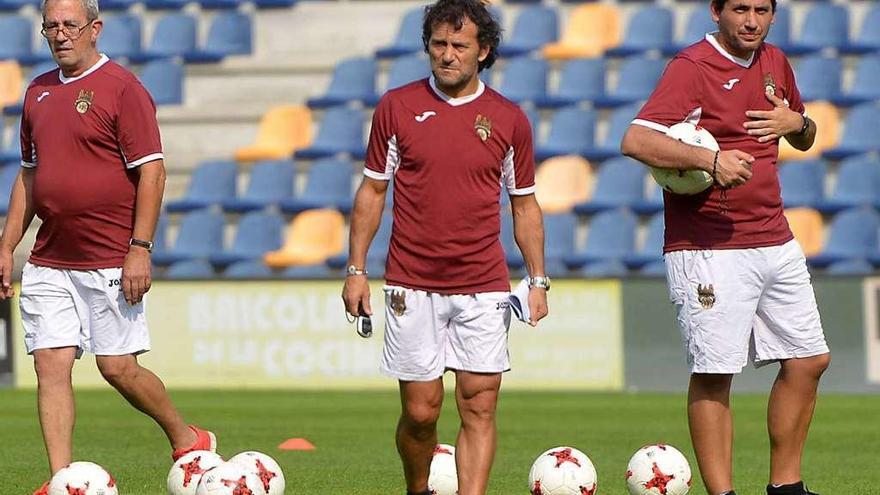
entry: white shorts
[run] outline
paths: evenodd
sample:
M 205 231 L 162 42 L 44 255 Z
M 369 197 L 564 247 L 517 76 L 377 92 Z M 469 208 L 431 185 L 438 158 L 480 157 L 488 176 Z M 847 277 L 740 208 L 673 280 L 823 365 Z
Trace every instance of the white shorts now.
M 507 334 L 510 322 L 510 311 L 507 299 L 509 292 L 489 292 L 470 295 L 444 295 L 394 286 L 384 286 L 386 319 L 381 369 L 383 373 L 403 381 L 429 381 L 440 377 L 447 369 L 483 373 L 498 373 L 510 370 L 507 344 Z
M 26 263 L 23 269 L 20 305 L 26 348 L 29 355 L 39 348 L 78 347 L 77 358 L 85 351 L 98 355 L 119 355 L 138 354 L 150 350 L 150 343 L 144 311 L 144 302 L 131 306 L 125 300 L 121 288 L 121 268 L 113 268 L 93 270 L 71 270 L 46 267 Z
M 686 250 L 667 253 L 665 257 L 670 298 L 677 308 L 679 323 L 691 373 L 738 374 L 750 360 L 757 366 L 784 359 L 807 357 L 829 353 L 803 252 L 797 241 L 793 240 L 783 245 L 748 249 L 712 250 Z

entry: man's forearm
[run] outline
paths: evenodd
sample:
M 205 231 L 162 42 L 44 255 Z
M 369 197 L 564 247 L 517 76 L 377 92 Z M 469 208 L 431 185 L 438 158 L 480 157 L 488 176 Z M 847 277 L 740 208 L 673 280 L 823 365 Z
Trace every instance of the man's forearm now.
M 811 148 L 814 143 L 817 131 L 817 127 L 814 121 L 805 116 L 804 116 L 806 127 L 805 132 L 799 132 L 786 135 L 785 138 L 791 146 L 800 151 L 805 151 Z
M 135 206 L 135 218 L 132 237 L 141 240 L 152 241 L 160 212 L 164 189 L 166 175 L 163 160 L 158 160 L 141 165 L 138 171 L 139 176 Z
M 11 193 L 6 221 L 0 241 L 0 249 L 12 252 L 20 242 L 23 236 L 33 219 L 34 213 L 32 202 L 32 186 L 34 170 L 22 167 L 16 178 Z
M 622 153 L 641 162 L 657 168 L 682 169 L 699 169 L 711 173 L 715 156 L 715 152 L 706 148 L 689 145 L 668 137 L 664 134 L 654 129 L 636 124 L 632 124 L 622 140 L 621 149 Z
M 361 268 L 365 267 L 367 253 L 370 245 L 380 224 L 385 202 L 385 192 L 377 191 L 365 182 L 359 188 L 355 196 L 354 206 L 352 212 L 349 239 L 349 264 Z

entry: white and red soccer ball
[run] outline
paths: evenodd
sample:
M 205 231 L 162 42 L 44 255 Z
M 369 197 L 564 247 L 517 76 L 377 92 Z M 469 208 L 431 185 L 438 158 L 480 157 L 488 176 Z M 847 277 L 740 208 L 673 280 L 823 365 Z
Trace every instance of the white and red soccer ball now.
M 536 459 L 531 468 L 529 475 L 529 489 L 531 495 L 595 495 L 597 490 L 597 473 L 590 459 L 581 451 L 571 447 L 561 446 L 547 450 Z
M 238 463 L 226 462 L 204 473 L 196 490 L 196 495 L 266 495 L 260 479 L 245 466 Z
M 167 489 L 168 495 L 195 495 L 199 483 L 203 475 L 210 470 L 225 462 L 218 454 L 208 451 L 194 451 L 186 454 L 176 461 L 170 470 L 167 479 Z
M 271 457 L 266 454 L 255 451 L 246 451 L 238 454 L 232 457 L 229 462 L 244 466 L 248 471 L 256 476 L 260 482 L 262 491 L 260 494 L 271 495 L 283 495 L 285 490 L 285 480 L 283 472 L 277 462 Z
M 700 169 L 683 170 L 664 168 L 649 167 L 652 177 L 663 189 L 676 194 L 692 195 L 697 194 L 707 189 L 713 184 L 714 180 L 710 174 Z M 716 140 L 706 129 L 689 122 L 682 122 L 674 125 L 669 128 L 666 135 L 683 143 L 716 151 L 720 149 Z
M 691 471 L 687 460 L 682 453 L 670 445 L 662 444 L 644 446 L 634 454 L 628 463 L 626 475 L 627 487 L 631 495 L 686 495 L 691 487 Z
M 457 470 L 455 460 L 455 447 L 447 444 L 439 444 L 435 446 L 429 473 L 428 487 L 433 495 L 458 495 L 458 487 Z
M 51 479 L 48 490 L 48 495 L 119 495 L 115 480 L 107 471 L 97 464 L 90 462 L 79 461 L 74 462 L 58 471 Z

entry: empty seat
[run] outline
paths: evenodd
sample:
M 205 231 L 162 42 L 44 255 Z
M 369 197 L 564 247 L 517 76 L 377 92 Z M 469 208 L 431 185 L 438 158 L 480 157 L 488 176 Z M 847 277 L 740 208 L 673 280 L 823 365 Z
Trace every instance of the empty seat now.
M 366 101 L 375 95 L 375 82 L 376 64 L 375 59 L 371 58 L 356 57 L 343 60 L 337 63 L 329 86 L 322 96 L 307 99 L 307 105 L 312 108 L 322 108 L 346 104 L 350 102 Z
M 805 104 L 805 112 L 817 125 L 818 131 L 813 146 L 806 151 L 799 151 L 792 147 L 785 138 L 779 140 L 779 161 L 813 159 L 820 157 L 824 151 L 835 147 L 838 143 L 840 131 L 840 119 L 839 112 L 835 106 L 825 101 L 814 101 Z
M 824 100 L 830 100 L 840 95 L 843 69 L 843 61 L 838 57 L 827 57 L 819 55 L 803 57 L 796 67 L 796 75 L 797 85 L 803 101 Z
M 627 59 L 622 63 L 618 71 L 618 81 L 615 87 L 606 92 L 606 94 L 594 100 L 594 104 L 598 107 L 616 107 L 647 99 L 653 91 L 665 68 L 666 64 L 665 60 L 640 56 L 635 56 Z
M 380 58 L 390 58 L 411 53 L 418 52 L 423 50 L 422 33 L 422 24 L 424 11 L 422 7 L 414 7 L 406 12 L 402 18 L 395 39 L 391 44 L 376 51 L 376 56 Z
M 191 50 L 184 54 L 187 63 L 214 63 L 222 61 L 226 57 L 236 55 L 250 55 L 252 51 L 252 21 L 250 15 L 240 12 L 223 12 L 218 14 L 212 19 L 204 45 L 199 49 Z
M 246 260 L 233 263 L 226 267 L 222 274 L 223 278 L 228 279 L 263 279 L 272 278 L 274 275 L 273 271 L 260 260 Z
M 236 9 L 240 6 L 245 2 L 241 0 L 197 0 L 202 10 L 216 10 L 221 9 L 225 10 Z
M 880 150 L 880 102 L 869 102 L 854 107 L 850 110 L 845 119 L 843 132 L 838 146 L 824 151 L 823 156 L 830 159 L 839 159 L 858 154 Z
M 14 184 L 18 176 L 21 167 L 12 164 L 8 164 L 0 168 L 0 214 L 5 215 L 8 213 L 8 206 Z
M 636 252 L 623 258 L 623 261 L 628 268 L 635 269 L 640 269 L 649 264 L 657 262 L 663 262 L 663 253 L 665 230 L 664 212 L 653 214 L 648 224 L 645 238 L 640 249 Z
M 215 204 L 219 204 L 228 199 L 234 198 L 236 189 L 237 164 L 229 161 L 211 161 L 200 164 L 194 171 L 191 177 L 190 182 L 184 197 L 166 204 L 166 210 L 170 212 L 182 212 L 200 209 Z
M 264 257 L 264 262 L 271 267 L 278 268 L 296 265 L 307 265 L 325 262 L 327 258 L 342 252 L 344 243 L 345 221 L 343 215 L 336 210 L 322 209 L 320 210 L 309 210 L 301 213 L 292 220 L 287 232 L 284 244 L 280 250 L 269 252 Z
M 222 204 L 224 210 L 231 212 L 245 212 L 262 209 L 268 206 L 279 203 L 283 199 L 292 197 L 294 193 L 294 187 L 295 167 L 291 160 L 279 160 L 277 161 L 264 161 L 256 163 L 250 170 L 248 184 L 243 194 L 237 197 L 224 200 Z
M 575 252 L 577 219 L 573 213 L 560 213 L 556 214 L 544 214 L 545 244 L 545 272 L 551 276 L 563 276 L 567 271 L 563 261 L 566 256 Z
M 835 262 L 831 264 L 826 268 L 825 273 L 830 275 L 843 276 L 863 276 L 872 274 L 874 269 L 870 262 L 862 259 L 848 259 Z
M 615 157 L 620 156 L 620 144 L 626 131 L 630 124 L 637 114 L 641 107 L 640 103 L 620 107 L 614 110 L 609 119 L 606 135 L 596 145 L 583 151 L 581 154 L 591 161 L 599 161 Z
M 592 196 L 589 200 L 575 205 L 574 212 L 580 214 L 592 214 L 600 211 L 630 206 L 643 199 L 645 184 L 645 166 L 628 157 L 618 157 L 603 163 L 596 174 L 595 185 Z
M 556 41 L 558 36 L 558 18 L 555 7 L 541 5 L 527 6 L 520 10 L 512 30 L 510 38 L 504 40 L 498 48 L 499 55 L 507 57 L 522 55 L 539 49 L 545 44 Z
M 552 116 L 549 134 L 545 142 L 535 147 L 535 159 L 542 160 L 555 156 L 581 154 L 587 149 L 592 148 L 596 124 L 596 115 L 594 111 L 571 106 L 556 111 Z
M 606 61 L 601 58 L 580 58 L 567 61 L 560 71 L 559 82 L 555 90 L 538 99 L 535 104 L 542 107 L 557 107 L 566 106 L 596 99 L 605 94 Z
M 212 266 L 207 261 L 200 259 L 186 260 L 176 262 L 167 268 L 164 274 L 164 278 L 178 280 L 202 280 L 214 278 L 214 272 Z
M 0 0 L 0 11 L 17 11 L 23 7 L 28 6 L 32 6 L 38 8 L 40 7 L 40 0 Z
M 221 267 L 245 260 L 262 260 L 263 255 L 268 252 L 277 250 L 281 247 L 284 222 L 279 214 L 266 212 L 253 212 L 245 215 L 239 220 L 234 238 L 231 246 L 222 252 L 211 255 L 208 260 L 214 265 Z
M 621 44 L 606 51 L 606 56 L 629 56 L 651 50 L 660 50 L 672 43 L 674 31 L 673 16 L 670 10 L 661 6 L 647 6 L 635 12 L 630 19 L 624 38 Z
M 342 272 L 331 270 L 326 264 L 317 263 L 306 265 L 296 265 L 285 268 L 281 273 L 281 277 L 285 279 L 325 279 L 332 278 L 337 279 L 342 276 Z M 384 273 L 384 266 L 371 266 L 367 263 L 367 270 L 371 279 L 381 279 Z
M 188 4 L 196 0 L 146 0 L 144 3 L 147 8 L 151 10 L 176 10 L 184 8 Z
M 205 209 L 188 212 L 182 217 L 174 244 L 162 253 L 154 252 L 152 256 L 153 263 L 160 266 L 164 266 L 175 262 L 196 259 L 202 259 L 206 260 L 212 255 L 222 252 L 223 246 L 223 236 L 224 220 L 221 214 Z
M 307 210 L 326 208 L 336 209 L 346 213 L 352 209 L 352 177 L 353 167 L 349 161 L 335 158 L 328 158 L 313 162 L 309 170 L 305 190 L 298 197 L 285 199 L 280 202 L 281 210 L 286 213 L 297 213 Z
M 586 245 L 583 249 L 564 258 L 564 262 L 569 269 L 578 269 L 590 264 L 607 261 L 619 261 L 633 252 L 635 243 L 636 217 L 627 210 L 622 209 L 604 211 L 594 216 L 590 221 Z
M 196 18 L 191 15 L 182 13 L 169 13 L 161 17 L 156 24 L 149 46 L 139 54 L 135 54 L 130 57 L 132 62 L 139 63 L 161 58 L 180 57 L 195 50 L 196 46 L 197 32 Z
M 815 207 L 825 213 L 833 213 L 841 210 L 858 206 L 880 206 L 880 160 L 866 156 L 854 156 L 845 160 L 839 165 L 835 187 L 827 200 L 820 201 Z
M 826 173 L 826 163 L 821 160 L 806 160 L 802 161 L 793 161 L 782 164 L 779 170 L 779 179 L 781 186 L 783 203 L 786 208 L 806 207 L 813 207 L 822 201 L 824 197 L 824 189 Z
M 648 192 L 645 198 L 636 202 L 630 206 L 633 211 L 641 215 L 652 215 L 663 210 L 664 205 L 663 200 L 663 190 L 655 181 L 651 180 Z
M 821 214 L 812 208 L 804 207 L 786 208 L 784 212 L 785 217 L 792 232 L 807 257 L 814 256 L 821 252 L 823 239 L 823 222 Z
M 860 30 L 853 40 L 841 47 L 841 51 L 845 53 L 864 53 L 880 51 L 880 5 L 875 5 L 863 16 Z
M 860 58 L 857 63 L 852 83 L 847 90 L 832 99 L 835 104 L 846 107 L 856 105 L 867 102 L 880 100 L 880 53 L 872 55 L 865 55 Z
M 774 21 L 770 28 L 769 33 L 765 39 L 765 42 L 772 44 L 786 52 L 791 42 L 791 9 L 783 5 L 778 5 L 774 17 Z
M 548 214 L 571 212 L 575 204 L 586 201 L 589 197 L 593 187 L 593 179 L 591 165 L 580 156 L 568 155 L 554 157 L 546 160 L 538 167 L 535 178 L 536 188 L 536 198 L 543 212 Z
M 811 7 L 807 13 L 800 31 L 800 36 L 795 39 L 787 49 L 789 54 L 800 54 L 819 51 L 825 48 L 842 48 L 848 44 L 849 22 L 849 14 L 846 6 L 827 3 L 817 3 Z
M 685 30 L 683 35 L 678 41 L 667 46 L 662 50 L 665 55 L 673 55 L 685 48 L 704 39 L 707 33 L 718 31 L 718 25 L 713 20 L 707 6 L 701 5 L 692 9 L 688 15 Z
M 366 259 L 366 266 L 371 276 L 384 273 L 384 267 L 387 256 L 389 250 L 390 240 L 393 228 L 393 215 L 387 206 L 381 218 L 379 227 L 369 247 Z M 348 261 L 349 247 L 346 242 L 342 252 L 336 255 L 328 257 L 325 263 L 327 267 L 335 271 L 337 274 L 346 267 Z M 389 182 L 389 189 L 388 194 L 390 197 L 391 192 Z
M 20 133 L 21 117 L 19 116 L 14 122 L 8 123 L 2 133 L 3 148 L 0 152 L 0 162 L 5 163 L 10 163 L 20 165 L 21 159 Z
M 599 260 L 591 263 L 583 267 L 577 272 L 579 276 L 590 279 L 607 279 L 624 277 L 627 273 L 627 269 L 624 263 L 617 259 Z
M 525 262 L 518 245 L 516 243 L 512 216 L 509 212 L 502 210 L 501 215 L 501 225 L 499 237 L 503 250 L 505 254 L 506 262 L 509 268 L 514 271 L 520 270 L 525 266 Z
M 393 60 L 390 67 L 385 85 L 385 91 L 406 85 L 411 82 L 429 77 L 431 75 L 429 61 L 421 54 L 412 54 L 399 57 Z M 366 102 L 371 105 L 375 105 L 379 100 L 382 95 L 378 93 Z
M 618 45 L 621 37 L 620 14 L 615 6 L 602 3 L 591 3 L 577 6 L 571 12 L 559 42 L 546 44 L 543 49 L 544 56 L 549 59 L 562 59 L 592 57 L 599 56 L 607 49 Z
M 0 17 L 0 60 L 14 59 L 25 62 L 27 57 L 32 56 L 33 46 L 33 25 L 31 19 L 18 15 L 5 15 Z
M 103 17 L 104 25 L 98 41 L 98 49 L 113 59 L 130 57 L 140 53 L 142 47 L 141 34 L 141 16 L 130 14 L 120 14 Z
M 312 140 L 312 121 L 311 112 L 307 107 L 300 105 L 281 105 L 270 108 L 261 119 L 255 143 L 236 150 L 235 159 L 241 162 L 284 159 L 290 157 L 295 150 L 307 147 Z
M 324 112 L 317 135 L 311 145 L 306 148 L 299 149 L 293 154 L 297 158 L 315 159 L 332 156 L 341 153 L 347 153 L 357 158 L 365 155 L 364 132 L 364 115 L 361 110 L 343 107 L 333 107 Z
M 183 103 L 183 88 L 184 68 L 182 64 L 169 58 L 161 60 L 155 60 L 144 64 L 139 77 L 142 83 L 151 95 L 156 105 L 179 105 Z
M 505 65 L 499 90 L 506 98 L 517 103 L 522 103 L 528 101 L 533 102 L 543 99 L 546 95 L 546 84 L 549 67 L 546 60 L 533 58 L 524 56 L 512 59 Z
M 878 252 L 878 229 L 880 229 L 880 215 L 871 207 L 862 207 L 843 211 L 835 215 L 830 224 L 827 240 L 821 254 L 806 258 L 812 266 L 823 267 L 835 262 L 847 259 L 866 259 Z
M 0 107 L 19 104 L 23 97 L 23 89 L 25 85 L 21 68 L 18 63 L 13 60 L 0 61 Z
M 167 241 L 168 219 L 167 215 L 160 213 L 153 236 L 153 253 L 163 253 L 169 248 Z

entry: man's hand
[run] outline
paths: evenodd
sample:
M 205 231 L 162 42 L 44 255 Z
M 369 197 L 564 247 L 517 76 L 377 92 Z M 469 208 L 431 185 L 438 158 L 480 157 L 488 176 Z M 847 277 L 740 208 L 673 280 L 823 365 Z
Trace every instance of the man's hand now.
M 528 300 L 530 315 L 530 319 L 529 323 L 532 327 L 537 326 L 539 321 L 548 315 L 547 294 L 547 289 L 536 287 L 532 287 L 529 291 Z
M 771 111 L 748 110 L 745 115 L 754 120 L 748 121 L 743 124 L 749 135 L 758 136 L 758 141 L 764 143 L 777 140 L 784 136 L 800 131 L 803 126 L 805 117 L 798 113 L 791 110 L 785 102 L 773 94 L 765 93 L 768 100 L 775 106 Z
M 12 283 L 12 275 L 14 267 L 13 254 L 11 250 L 0 249 L 0 299 L 4 299 L 12 297 L 14 294 L 14 289 Z
M 366 275 L 349 275 L 345 279 L 342 295 L 346 310 L 351 316 L 359 316 L 361 307 L 366 316 L 371 316 L 372 312 L 370 304 L 370 291 L 368 281 Z
M 122 288 L 125 300 L 132 306 L 141 302 L 144 296 L 149 290 L 151 286 L 151 260 L 149 251 L 144 248 L 135 246 L 131 246 L 129 251 L 125 258 L 122 271 Z
M 717 165 L 715 169 L 715 180 L 718 185 L 725 188 L 730 188 L 739 186 L 745 184 L 752 176 L 751 167 L 755 157 L 739 150 L 726 150 L 719 153 Z

